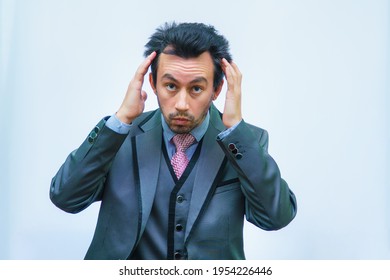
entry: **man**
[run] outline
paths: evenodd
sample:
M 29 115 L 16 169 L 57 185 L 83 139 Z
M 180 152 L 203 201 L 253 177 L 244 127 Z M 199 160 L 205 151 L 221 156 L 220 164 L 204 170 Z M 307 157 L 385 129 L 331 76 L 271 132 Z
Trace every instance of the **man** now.
M 152 36 L 146 46 L 146 59 L 139 67 L 130 83 L 122 104 L 116 114 L 99 122 L 79 148 L 70 154 L 52 181 L 49 195 L 54 204 L 65 211 L 75 213 L 84 209 L 97 200 L 102 202 L 93 239 L 85 259 L 244 259 L 243 242 L 243 218 L 265 230 L 277 230 L 287 225 L 296 215 L 296 201 L 286 182 L 282 179 L 277 165 L 267 152 L 268 136 L 266 131 L 246 123 L 241 116 L 241 73 L 231 58 L 227 40 L 211 26 L 195 23 L 173 24 L 162 25 Z M 143 81 L 150 65 L 151 69 L 149 80 L 159 104 L 159 109 L 151 112 L 143 112 L 147 94 L 142 90 Z M 212 103 L 221 93 L 224 74 L 228 83 L 223 114 L 219 112 Z

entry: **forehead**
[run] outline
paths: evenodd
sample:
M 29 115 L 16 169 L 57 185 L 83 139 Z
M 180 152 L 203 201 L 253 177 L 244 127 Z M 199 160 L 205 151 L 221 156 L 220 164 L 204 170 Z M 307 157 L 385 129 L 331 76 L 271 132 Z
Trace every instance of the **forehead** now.
M 207 51 L 197 57 L 191 58 L 184 58 L 174 55 L 166 54 L 164 53 L 160 54 L 157 72 L 157 80 L 168 75 L 172 76 L 179 80 L 184 82 L 191 79 L 196 78 L 202 77 L 208 80 L 213 80 L 214 68 L 213 62 L 211 56 Z

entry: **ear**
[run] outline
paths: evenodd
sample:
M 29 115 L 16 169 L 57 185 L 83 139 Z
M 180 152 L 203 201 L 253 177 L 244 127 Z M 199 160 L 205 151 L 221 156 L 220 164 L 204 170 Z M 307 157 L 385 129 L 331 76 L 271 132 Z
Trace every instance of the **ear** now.
M 222 80 L 217 88 L 214 93 L 213 97 L 213 101 L 215 101 L 218 97 L 222 89 L 224 82 L 224 80 Z
M 155 86 L 155 83 L 154 82 L 152 73 L 149 73 L 149 81 L 150 85 L 153 90 L 155 94 L 157 94 L 157 90 Z

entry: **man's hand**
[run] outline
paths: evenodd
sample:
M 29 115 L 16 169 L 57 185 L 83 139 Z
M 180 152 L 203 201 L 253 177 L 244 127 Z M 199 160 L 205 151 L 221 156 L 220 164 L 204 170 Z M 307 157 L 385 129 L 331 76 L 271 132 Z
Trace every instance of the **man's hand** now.
M 229 63 L 225 58 L 222 58 L 221 65 L 223 70 L 227 81 L 227 90 L 225 103 L 222 121 L 227 128 L 229 128 L 240 122 L 242 120 L 241 107 L 241 85 L 242 75 L 237 66 L 234 62 Z
M 143 112 L 145 105 L 145 101 L 147 98 L 146 92 L 142 90 L 144 79 L 149 67 L 156 56 L 156 51 L 150 54 L 138 68 L 133 78 L 130 82 L 124 99 L 119 109 L 116 114 L 119 120 L 125 123 L 129 124 Z

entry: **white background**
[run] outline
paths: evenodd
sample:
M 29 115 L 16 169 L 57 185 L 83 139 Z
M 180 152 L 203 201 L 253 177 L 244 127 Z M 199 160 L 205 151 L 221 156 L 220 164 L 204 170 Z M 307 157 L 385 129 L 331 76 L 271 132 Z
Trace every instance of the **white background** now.
M 0 259 L 82 259 L 92 238 L 99 205 L 94 205 L 78 215 L 67 214 L 56 208 L 49 200 L 50 181 L 69 153 L 80 145 L 89 132 L 100 119 L 115 112 L 120 105 L 130 79 L 143 58 L 144 45 L 157 26 L 167 21 L 197 21 L 212 24 L 230 41 L 233 57 L 243 74 L 243 108 L 245 120 L 268 130 L 270 137 L 269 150 L 298 199 L 298 216 L 288 227 L 276 232 L 266 232 L 245 224 L 245 246 L 248 259 L 390 259 L 390 153 L 389 149 L 390 137 L 390 57 L 390 3 L 384 0 L 339 0 L 253 1 L 247 0 L 195 1 L 41 0 L 0 0 L 0 220 Z M 147 84 L 148 97 L 147 110 L 156 108 L 158 102 Z M 224 93 L 215 105 L 222 110 Z

